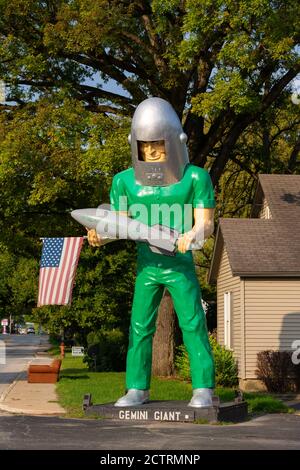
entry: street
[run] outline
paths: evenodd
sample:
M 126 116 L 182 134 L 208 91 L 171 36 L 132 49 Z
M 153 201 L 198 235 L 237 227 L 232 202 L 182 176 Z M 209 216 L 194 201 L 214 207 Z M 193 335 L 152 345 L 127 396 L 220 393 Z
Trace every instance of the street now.
M 294 450 L 300 450 L 300 416 L 285 414 L 266 415 L 241 424 L 220 426 L 216 425 L 201 425 L 186 423 L 129 424 L 104 420 L 82 420 L 51 417 L 11 416 L 2 414 L 0 418 L 0 449 L 53 450 L 149 450 L 153 449 L 162 450 Z
M 16 449 L 23 450 L 123 450 L 149 450 L 153 449 L 166 450 L 213 450 L 217 449 L 228 450 L 277 450 L 300 449 L 300 415 L 282 414 L 264 415 L 240 424 L 232 425 L 200 425 L 188 423 L 140 423 L 116 422 L 112 420 L 90 419 L 71 419 L 56 417 L 15 415 L 0 411 L 0 450 L 12 450 Z M 45 346 L 48 340 L 48 336 L 26 335 L 0 336 L 6 343 L 7 360 L 5 365 L 0 365 L 0 395 L 4 391 L 20 372 L 26 368 L 26 364 L 32 359 L 37 351 Z
M 0 334 L 0 341 L 5 341 L 6 364 L 0 364 L 0 397 L 8 386 L 14 381 L 18 374 L 24 370 L 28 362 L 33 359 L 36 352 L 42 348 L 44 344 L 48 343 L 48 335 L 36 335 L 32 334 L 26 335 L 4 335 Z

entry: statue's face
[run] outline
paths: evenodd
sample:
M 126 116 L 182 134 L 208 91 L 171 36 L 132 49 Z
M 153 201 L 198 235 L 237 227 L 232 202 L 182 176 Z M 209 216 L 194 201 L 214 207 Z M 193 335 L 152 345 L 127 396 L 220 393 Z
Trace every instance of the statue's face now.
M 159 141 L 153 141 L 145 142 L 139 141 L 138 143 L 138 147 L 139 159 L 143 160 L 150 163 L 153 162 L 162 162 L 166 161 L 166 154 L 165 145 L 163 140 Z

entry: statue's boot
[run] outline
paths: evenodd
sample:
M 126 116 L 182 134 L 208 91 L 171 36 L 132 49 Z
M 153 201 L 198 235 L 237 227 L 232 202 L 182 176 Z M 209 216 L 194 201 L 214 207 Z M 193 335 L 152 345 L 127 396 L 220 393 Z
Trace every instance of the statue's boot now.
M 188 406 L 201 408 L 202 407 L 208 407 L 213 406 L 212 398 L 213 396 L 213 389 L 209 388 L 196 388 L 198 389 L 193 389 L 193 395 L 191 400 L 188 405 Z
M 143 404 L 149 402 L 149 390 L 129 389 L 125 395 L 119 399 L 117 401 L 114 405 L 114 406 L 119 407 L 125 407 L 142 405 Z

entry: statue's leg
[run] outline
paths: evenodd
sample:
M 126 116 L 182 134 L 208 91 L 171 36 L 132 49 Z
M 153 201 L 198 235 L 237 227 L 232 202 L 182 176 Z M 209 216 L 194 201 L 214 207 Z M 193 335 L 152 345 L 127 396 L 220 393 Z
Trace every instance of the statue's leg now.
M 215 380 L 214 363 L 208 336 L 205 313 L 204 313 L 201 302 L 201 291 L 193 264 L 171 270 L 167 270 L 164 279 L 164 284 L 168 289 L 172 297 L 175 309 L 183 335 L 183 340 L 189 356 L 192 382 L 193 389 L 214 388 Z
M 150 388 L 152 357 L 152 344 L 158 309 L 163 294 L 164 288 L 158 281 L 155 267 L 148 266 L 138 271 L 136 282 L 132 309 L 128 350 L 127 354 L 126 375 L 126 385 L 127 389 L 134 389 L 147 390 Z

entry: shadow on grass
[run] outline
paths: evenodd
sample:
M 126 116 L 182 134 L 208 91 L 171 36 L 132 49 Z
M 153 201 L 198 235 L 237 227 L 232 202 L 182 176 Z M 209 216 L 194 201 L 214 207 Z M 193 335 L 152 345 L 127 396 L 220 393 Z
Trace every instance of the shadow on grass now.
M 91 378 L 87 375 L 60 375 L 60 379 L 68 379 L 73 380 L 87 379 Z
M 82 373 L 82 375 L 86 375 L 91 371 L 89 371 L 85 368 L 80 368 L 82 369 L 76 368 L 63 368 L 61 371 L 62 374 L 67 375 L 75 375 L 80 376 Z

